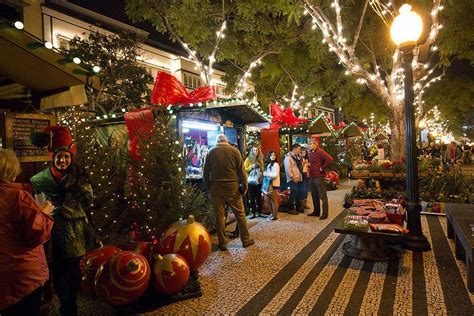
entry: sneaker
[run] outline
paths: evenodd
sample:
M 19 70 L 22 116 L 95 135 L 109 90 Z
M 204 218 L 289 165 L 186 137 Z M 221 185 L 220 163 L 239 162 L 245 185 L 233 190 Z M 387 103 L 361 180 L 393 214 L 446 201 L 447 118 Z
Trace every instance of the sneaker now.
M 328 216 L 326 215 L 321 215 L 320 218 L 320 220 L 324 220 L 328 218 Z
M 297 215 L 300 213 L 295 210 L 290 210 L 289 209 L 288 214 L 293 215 Z
M 320 215 L 314 212 L 307 214 L 307 216 L 319 217 Z
M 255 244 L 255 243 L 254 239 L 251 239 L 247 242 L 242 244 L 243 247 L 246 248 L 250 246 Z

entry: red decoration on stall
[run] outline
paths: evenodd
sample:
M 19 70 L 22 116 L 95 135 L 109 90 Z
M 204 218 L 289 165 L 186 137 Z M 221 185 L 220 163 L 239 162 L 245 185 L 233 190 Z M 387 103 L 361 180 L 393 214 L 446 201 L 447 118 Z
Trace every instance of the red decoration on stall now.
M 276 123 L 277 124 L 279 123 L 284 124 L 288 126 L 293 126 L 301 124 L 308 122 L 308 120 L 307 119 L 303 119 L 296 117 L 291 107 L 285 108 L 283 109 L 279 104 L 274 102 L 270 104 L 270 108 L 272 117 L 272 124 Z
M 190 272 L 189 265 L 183 257 L 177 254 L 167 254 L 163 256 L 157 255 L 156 262 L 153 267 L 153 283 L 158 292 L 169 295 L 178 293 L 180 291 L 186 286 L 189 280 Z
M 142 108 L 127 112 L 124 117 L 126 126 L 129 136 L 129 146 L 130 156 L 132 160 L 140 160 L 140 156 L 139 147 L 140 142 L 146 141 L 152 137 L 154 130 L 154 116 L 152 108 Z
M 332 122 L 331 120 L 331 124 L 334 130 L 336 131 L 343 128 L 347 126 L 345 122 L 341 121 L 343 122 L 341 122 L 337 125 L 333 123 Z
M 80 263 L 80 267 L 82 275 L 81 286 L 82 291 L 89 295 L 94 296 L 95 294 L 94 281 L 96 273 L 101 264 L 105 263 L 107 261 L 113 256 L 122 250 L 114 246 L 105 246 L 100 248 L 93 250 L 85 254 L 81 259 Z
M 200 87 L 189 93 L 186 89 L 182 82 L 172 75 L 160 71 L 157 75 L 152 93 L 151 102 L 153 104 L 159 104 L 163 106 L 174 105 L 187 105 L 191 103 L 196 103 L 209 101 L 216 99 L 215 86 L 206 86 Z
M 259 132 L 261 132 L 261 142 L 262 152 L 264 156 L 265 157 L 268 153 L 271 150 L 275 152 L 277 157 L 277 161 L 279 161 L 280 153 L 279 133 L 279 129 L 263 129 Z
M 165 254 L 174 253 L 178 254 L 184 257 L 190 266 L 191 271 L 196 271 L 204 262 L 210 254 L 212 246 L 212 241 L 208 232 L 204 226 L 195 221 L 194 216 L 190 215 L 187 220 L 179 221 L 174 223 L 164 232 L 159 245 L 159 253 L 163 255 Z
M 95 290 L 98 297 L 104 302 L 114 306 L 118 306 L 132 303 L 138 300 L 148 287 L 151 273 L 149 264 L 145 257 L 133 251 L 122 251 L 100 266 L 95 277 Z
M 334 171 L 331 171 L 326 174 L 325 179 L 326 180 L 332 183 L 333 187 L 336 189 L 340 182 L 340 178 L 338 174 Z

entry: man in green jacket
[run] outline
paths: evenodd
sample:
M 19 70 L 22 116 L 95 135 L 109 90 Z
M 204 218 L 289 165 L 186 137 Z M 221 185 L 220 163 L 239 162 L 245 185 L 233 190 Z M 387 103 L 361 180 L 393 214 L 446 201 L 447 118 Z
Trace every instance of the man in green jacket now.
M 248 189 L 247 175 L 244 169 L 243 160 L 240 151 L 229 144 L 225 135 L 221 134 L 216 137 L 217 144 L 209 152 L 206 158 L 204 169 L 204 185 L 210 191 L 211 197 L 211 202 L 216 213 L 216 221 L 219 249 L 223 251 L 227 250 L 228 239 L 225 233 L 225 221 L 226 205 L 230 207 L 236 216 L 238 226 L 243 247 L 247 247 L 254 244 L 254 240 L 250 238 L 242 197 Z M 241 188 L 239 191 L 239 183 Z

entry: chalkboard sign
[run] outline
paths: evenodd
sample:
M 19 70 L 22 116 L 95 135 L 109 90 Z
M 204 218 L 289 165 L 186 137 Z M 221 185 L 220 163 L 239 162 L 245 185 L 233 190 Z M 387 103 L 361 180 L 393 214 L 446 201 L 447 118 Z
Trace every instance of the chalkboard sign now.
M 4 123 L 6 143 L 6 148 L 11 149 L 15 152 L 20 162 L 27 162 L 48 161 L 50 158 L 47 148 L 39 148 L 31 144 L 30 137 L 30 133 L 33 131 L 41 131 L 48 126 L 55 125 L 55 117 L 52 115 L 20 113 L 5 113 L 5 118 Z

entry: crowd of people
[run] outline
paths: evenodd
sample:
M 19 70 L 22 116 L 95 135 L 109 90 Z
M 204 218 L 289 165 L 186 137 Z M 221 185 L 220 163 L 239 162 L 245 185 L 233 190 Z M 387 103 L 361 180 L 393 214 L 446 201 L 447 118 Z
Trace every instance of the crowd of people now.
M 448 164 L 453 164 L 459 162 L 467 165 L 471 164 L 472 156 L 474 152 L 474 148 L 466 142 L 462 144 L 458 144 L 454 141 L 449 144 L 439 144 L 432 142 L 427 146 L 419 150 L 419 155 L 429 156 L 441 159 L 443 163 Z
M 78 315 L 77 300 L 81 279 L 80 260 L 85 253 L 100 246 L 88 219 L 88 213 L 93 201 L 92 189 L 89 178 L 75 163 L 76 150 L 67 127 L 53 127 L 48 131 L 52 161 L 50 166 L 33 176 L 30 184 L 19 184 L 14 182 L 20 171 L 20 163 L 12 151 L 0 149 L 0 245 L 0 315 L 39 315 L 43 290 L 52 274 L 52 283 L 60 303 L 59 310 L 62 315 Z M 307 147 L 295 143 L 280 164 L 276 149 L 268 151 L 264 159 L 261 151 L 257 146 L 251 149 L 248 157 L 244 160 L 239 150 L 228 143 L 226 135 L 217 135 L 216 146 L 209 151 L 204 164 L 204 183 L 210 195 L 210 201 L 215 212 L 219 250 L 227 250 L 228 238 L 225 231 L 225 216 L 229 209 L 235 214 L 238 230 L 243 248 L 255 244 L 249 233 L 244 200 L 247 195 L 252 219 L 262 214 L 263 206 L 269 210 L 269 220 L 277 220 L 280 209 L 279 189 L 283 186 L 291 191 L 287 207 L 288 214 L 302 214 L 307 206 L 307 195 L 312 194 L 313 212 L 308 216 L 319 216 L 322 221 L 328 217 L 328 202 L 324 178 L 326 171 L 334 160 L 319 145 L 318 140 L 312 140 Z
M 301 213 L 310 208 L 306 200 L 309 193 L 313 202 L 313 211 L 307 216 L 315 216 L 323 220 L 328 218 L 329 209 L 325 179 L 326 172 L 333 162 L 333 158 L 321 148 L 317 139 L 312 139 L 307 147 L 299 144 L 293 144 L 290 151 L 285 155 L 281 168 L 275 150 L 268 150 L 264 160 L 260 147 L 252 147 L 247 158 L 244 160 L 239 150 L 228 143 L 226 136 L 222 134 L 217 136 L 217 145 L 209 151 L 204 167 L 204 184 L 210 194 L 210 199 L 216 213 L 218 243 L 217 248 L 223 251 L 227 250 L 228 238 L 225 231 L 225 216 L 228 209 L 234 213 L 237 221 L 237 231 L 233 234 L 236 238 L 239 234 L 244 248 L 253 245 L 255 241 L 249 235 L 245 208 L 246 204 L 251 220 L 262 214 L 264 208 L 268 210 L 269 215 L 268 220 L 277 220 L 279 211 L 283 211 L 279 204 L 279 190 L 283 185 L 291 189 L 286 210 L 289 214 L 296 215 Z M 244 204 L 244 199 L 249 202 Z

